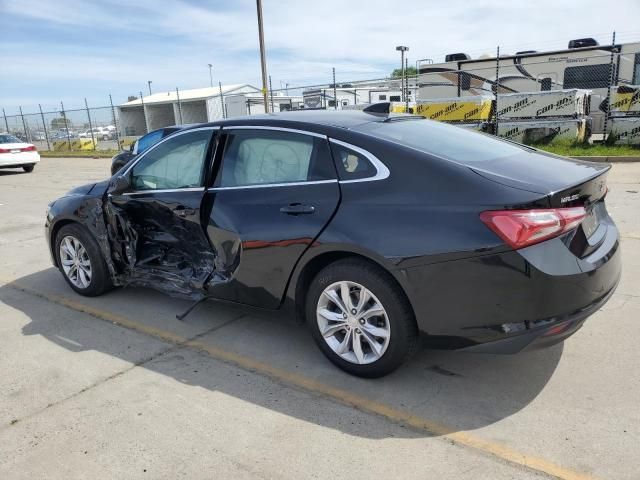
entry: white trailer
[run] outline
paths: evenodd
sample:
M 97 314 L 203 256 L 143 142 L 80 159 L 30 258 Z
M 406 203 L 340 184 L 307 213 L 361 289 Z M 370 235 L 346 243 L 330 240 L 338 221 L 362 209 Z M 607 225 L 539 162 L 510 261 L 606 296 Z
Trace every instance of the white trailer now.
M 454 97 L 461 97 L 494 94 L 497 85 L 498 93 L 510 93 L 576 89 L 591 90 L 590 113 L 593 119 L 594 132 L 602 133 L 604 125 L 604 114 L 611 76 L 610 62 L 612 50 L 616 53 L 614 57 L 614 85 L 640 85 L 640 42 L 601 47 L 592 38 L 569 42 L 572 48 L 563 50 L 540 52 L 533 51 L 519 52 L 514 55 L 501 56 L 499 62 L 494 58 L 471 59 L 467 54 L 448 54 L 445 62 L 438 64 L 421 64 L 419 68 L 418 85 L 418 100 Z M 496 63 L 499 67 L 499 78 L 496 83 Z

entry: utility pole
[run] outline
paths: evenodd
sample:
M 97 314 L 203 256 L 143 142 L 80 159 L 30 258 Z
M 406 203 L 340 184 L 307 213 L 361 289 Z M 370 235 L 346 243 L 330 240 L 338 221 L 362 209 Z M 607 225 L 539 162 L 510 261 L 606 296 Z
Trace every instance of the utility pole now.
M 401 101 L 405 103 L 405 87 L 404 89 L 405 81 L 405 52 L 409 50 L 409 47 L 405 46 L 397 46 L 395 51 L 400 51 L 401 53 L 401 86 L 402 84 L 401 93 Z
M 266 58 L 264 40 L 263 21 L 262 8 L 262 4 L 261 0 L 256 0 L 259 37 L 261 64 L 262 86 L 262 91 L 265 110 L 266 114 L 268 111 L 268 103 L 267 80 L 267 75 Z
M 152 95 L 151 87 L 152 81 L 150 80 L 147 81 L 148 85 L 149 95 Z
M 270 100 L 270 104 L 271 112 L 274 112 L 273 92 L 271 77 L 269 74 L 268 78 L 269 86 Z
M 212 72 L 212 65 L 210 62 L 208 65 L 209 69 L 210 81 L 210 86 L 213 87 Z

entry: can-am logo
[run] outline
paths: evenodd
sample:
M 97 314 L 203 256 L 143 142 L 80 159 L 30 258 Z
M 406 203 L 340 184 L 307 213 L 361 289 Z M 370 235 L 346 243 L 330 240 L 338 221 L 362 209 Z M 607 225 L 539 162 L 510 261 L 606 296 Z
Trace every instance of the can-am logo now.
M 559 110 L 563 107 L 571 103 L 572 102 L 571 98 L 567 97 L 565 97 L 540 109 L 539 108 L 536 112 L 536 116 L 538 116 L 542 114 L 555 109 L 555 110 Z

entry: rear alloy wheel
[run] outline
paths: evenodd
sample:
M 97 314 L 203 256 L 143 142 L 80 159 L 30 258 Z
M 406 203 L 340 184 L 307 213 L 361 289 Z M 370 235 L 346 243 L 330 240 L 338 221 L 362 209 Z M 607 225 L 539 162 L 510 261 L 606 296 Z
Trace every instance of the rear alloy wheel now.
M 23 170 L 27 173 L 33 172 L 35 165 L 31 164 L 32 165 L 26 165 L 22 166 Z
M 325 341 L 334 352 L 346 361 L 359 365 L 372 363 L 380 359 L 387 349 L 390 340 L 391 332 L 389 321 L 386 311 L 379 300 L 365 287 L 355 282 L 341 281 L 328 286 L 321 294 L 316 311 L 316 317 L 319 329 Z
M 318 346 L 331 361 L 345 371 L 363 377 L 380 377 L 394 370 L 404 362 L 417 347 L 418 333 L 412 311 L 406 298 L 391 276 L 379 267 L 362 261 L 354 260 L 344 260 L 329 265 L 318 274 L 310 286 L 307 298 L 307 321 Z
M 78 224 L 69 224 L 62 227 L 56 236 L 55 249 L 57 264 L 66 281 L 76 292 L 86 296 L 97 296 L 112 288 L 112 284 L 107 267 L 96 241 L 85 228 Z

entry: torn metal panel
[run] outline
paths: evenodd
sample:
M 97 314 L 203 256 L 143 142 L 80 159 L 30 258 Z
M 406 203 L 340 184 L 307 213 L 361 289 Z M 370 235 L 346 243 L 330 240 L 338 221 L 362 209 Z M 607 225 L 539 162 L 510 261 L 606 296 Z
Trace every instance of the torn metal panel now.
M 107 226 L 107 234 L 111 247 L 113 260 L 119 267 L 116 282 L 120 285 L 133 285 L 150 287 L 176 297 L 198 299 L 207 296 L 207 284 L 228 281 L 228 277 L 217 273 L 217 253 L 206 237 L 200 223 L 200 207 L 202 192 L 182 192 L 158 193 L 151 192 L 138 196 L 106 195 L 104 209 Z

